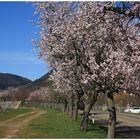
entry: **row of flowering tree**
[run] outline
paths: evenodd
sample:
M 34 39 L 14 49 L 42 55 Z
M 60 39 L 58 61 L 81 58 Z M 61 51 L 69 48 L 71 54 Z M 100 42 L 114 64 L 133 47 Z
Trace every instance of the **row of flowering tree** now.
M 70 115 L 77 119 L 78 107 L 80 100 L 82 100 L 85 106 L 83 117 L 80 128 L 85 131 L 87 130 L 87 126 L 89 113 L 96 101 L 99 94 L 105 94 L 108 100 L 109 122 L 107 138 L 114 138 L 115 134 L 116 116 L 116 112 L 114 103 L 113 94 L 124 91 L 124 90 L 134 92 L 139 91 L 140 85 L 139 77 L 140 63 L 140 50 L 139 45 L 140 41 L 139 34 L 139 26 L 138 22 L 140 5 L 139 2 L 124 2 L 120 3 L 108 2 L 41 2 L 36 4 L 36 10 L 39 16 L 40 34 L 40 38 L 36 45 L 40 48 L 40 55 L 50 66 L 54 71 L 51 77 L 54 82 L 55 88 L 68 103 Z

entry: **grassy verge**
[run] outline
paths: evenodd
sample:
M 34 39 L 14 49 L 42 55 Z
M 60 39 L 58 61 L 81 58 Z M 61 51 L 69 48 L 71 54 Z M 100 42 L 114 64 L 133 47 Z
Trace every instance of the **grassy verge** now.
M 47 109 L 47 113 L 40 116 L 32 121 L 29 125 L 24 128 L 19 132 L 17 137 L 20 138 L 106 138 L 106 129 L 103 127 L 97 125 L 93 125 L 91 122 L 89 125 L 90 130 L 87 132 L 81 132 L 79 128 L 80 121 L 80 117 L 77 122 L 69 118 L 67 114 L 56 110 Z
M 33 109 L 27 108 L 20 108 L 16 110 L 14 109 L 9 109 L 3 112 L 0 112 L 0 122 L 4 121 L 17 116 L 17 115 L 26 113 L 31 111 Z

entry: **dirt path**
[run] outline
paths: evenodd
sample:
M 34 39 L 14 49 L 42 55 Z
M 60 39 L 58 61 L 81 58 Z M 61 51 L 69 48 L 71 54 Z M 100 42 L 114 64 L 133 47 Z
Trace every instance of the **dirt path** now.
M 4 129 L 4 137 L 2 138 L 16 138 L 16 135 L 19 130 L 25 126 L 32 120 L 37 117 L 47 112 L 45 111 L 40 110 L 36 110 L 34 111 L 33 111 L 29 113 L 21 114 L 15 117 L 1 123 L 0 122 L 0 127 Z

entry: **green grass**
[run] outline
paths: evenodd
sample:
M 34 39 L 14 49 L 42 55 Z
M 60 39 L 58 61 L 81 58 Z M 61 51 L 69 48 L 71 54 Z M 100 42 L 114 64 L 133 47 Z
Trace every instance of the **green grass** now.
M 89 125 L 89 131 L 87 132 L 81 132 L 79 128 L 80 120 L 80 116 L 77 122 L 69 118 L 67 114 L 56 110 L 48 109 L 47 108 L 47 113 L 42 115 L 35 119 L 27 126 L 20 131 L 17 136 L 19 138 L 106 138 L 106 129 L 107 128 L 96 125 L 93 125 L 91 122 Z
M 0 122 L 7 120 L 11 118 L 13 118 L 20 114 L 23 114 L 31 111 L 33 109 L 27 108 L 20 108 L 18 109 L 9 109 L 3 112 L 0 112 Z

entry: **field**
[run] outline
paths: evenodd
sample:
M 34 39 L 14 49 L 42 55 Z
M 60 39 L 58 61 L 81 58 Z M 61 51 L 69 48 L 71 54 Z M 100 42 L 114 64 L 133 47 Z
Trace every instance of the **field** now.
M 80 115 L 77 122 L 72 120 L 73 119 L 69 118 L 67 114 L 59 111 L 57 110 L 48 109 L 44 110 L 40 109 L 32 109 L 22 108 L 18 110 L 9 110 L 7 111 L 7 115 L 3 113 L 1 113 L 7 117 L 2 117 L 3 119 L 4 120 L 0 122 L 0 137 L 3 138 L 106 138 L 106 128 L 101 126 L 95 125 L 94 126 L 91 122 L 89 125 L 89 131 L 87 132 L 81 132 L 79 128 L 80 120 Z
M 82 132 L 79 130 L 79 126 L 80 122 L 78 119 L 78 122 L 74 121 L 68 117 L 69 116 L 65 113 L 60 112 L 60 111 L 48 109 L 47 112 L 48 113 L 43 114 L 37 118 L 32 121 L 28 126 L 23 129 L 18 133 L 18 137 L 25 138 L 105 138 L 106 136 L 106 132 L 104 127 L 97 126 L 90 123 L 90 127 L 89 125 L 90 130 L 87 132 Z
M 9 109 L 3 112 L 0 112 L 0 122 L 2 122 L 11 118 L 13 118 L 17 116 L 18 115 L 26 113 L 31 111 L 31 109 L 29 108 L 21 108 L 17 110 L 13 109 Z

